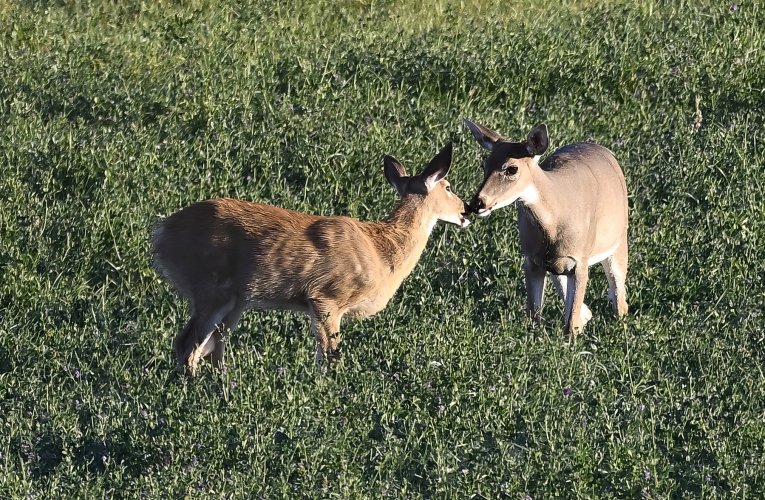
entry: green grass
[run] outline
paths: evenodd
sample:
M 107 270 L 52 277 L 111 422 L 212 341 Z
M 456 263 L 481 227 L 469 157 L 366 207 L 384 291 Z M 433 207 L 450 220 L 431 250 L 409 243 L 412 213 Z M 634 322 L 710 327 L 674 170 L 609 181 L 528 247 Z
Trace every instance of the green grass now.
M 430 9 L 403 0 L 320 2 L 14 2 L 0 5 L 0 447 L 0 497 L 450 497 L 760 497 L 765 495 L 765 238 L 765 118 L 765 9 L 757 2 L 522 2 L 438 1 Z M 324 375 L 314 367 L 307 319 L 285 313 L 248 313 L 231 341 L 224 375 L 205 368 L 197 380 L 185 381 L 176 369 L 169 342 L 187 317 L 187 307 L 149 266 L 148 229 L 157 218 L 203 198 L 234 196 L 316 213 L 379 219 L 391 208 L 394 195 L 382 176 L 382 154 L 391 153 L 417 169 L 448 140 L 455 140 L 455 164 L 449 177 L 457 192 L 467 198 L 479 185 L 481 150 L 460 123 L 465 115 L 520 140 L 534 123 L 547 122 L 553 147 L 590 138 L 613 150 L 624 169 L 630 193 L 630 317 L 622 323 L 611 318 L 602 271 L 593 267 L 587 300 L 596 315 L 583 336 L 570 344 L 562 331 L 560 302 L 548 292 L 544 326 L 532 326 L 521 315 L 524 294 L 514 208 L 509 208 L 464 230 L 437 227 L 420 264 L 381 315 L 344 324 L 344 358 Z

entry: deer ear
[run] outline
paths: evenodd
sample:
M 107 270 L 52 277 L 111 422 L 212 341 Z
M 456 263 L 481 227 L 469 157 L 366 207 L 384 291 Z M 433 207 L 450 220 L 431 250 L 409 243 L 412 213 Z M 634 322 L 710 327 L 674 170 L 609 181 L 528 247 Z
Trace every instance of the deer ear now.
M 384 160 L 384 173 L 386 179 L 397 192 L 399 195 L 403 195 L 405 191 L 405 187 L 408 179 L 404 166 L 395 158 L 389 155 L 385 155 Z
M 528 136 L 526 145 L 529 155 L 536 156 L 543 154 L 547 150 L 549 143 L 548 132 L 545 124 L 540 124 L 531 130 Z
M 470 130 L 478 143 L 487 150 L 491 151 L 496 143 L 504 141 L 504 138 L 497 132 L 477 124 L 465 118 L 462 123 Z
M 427 189 L 430 190 L 434 185 L 448 174 L 452 159 L 452 144 L 451 142 L 444 146 L 441 150 L 430 162 L 419 176 L 424 183 Z

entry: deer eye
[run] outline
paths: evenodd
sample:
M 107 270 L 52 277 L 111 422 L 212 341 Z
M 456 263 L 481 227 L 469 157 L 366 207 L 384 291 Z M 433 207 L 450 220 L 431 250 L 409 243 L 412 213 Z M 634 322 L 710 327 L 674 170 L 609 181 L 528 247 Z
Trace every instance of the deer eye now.
M 451 193 L 452 191 L 450 184 L 449 186 L 448 184 L 445 188 L 446 191 Z
M 500 171 L 503 175 L 510 176 L 517 174 L 519 168 L 515 165 L 508 164 L 504 164 L 500 169 Z

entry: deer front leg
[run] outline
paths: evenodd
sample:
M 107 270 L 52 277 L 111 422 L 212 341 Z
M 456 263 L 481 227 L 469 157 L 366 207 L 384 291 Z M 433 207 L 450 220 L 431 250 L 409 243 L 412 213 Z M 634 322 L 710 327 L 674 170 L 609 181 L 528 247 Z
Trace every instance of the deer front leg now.
M 541 320 L 541 310 L 543 305 L 544 295 L 544 282 L 546 274 L 545 268 L 534 263 L 531 258 L 525 256 L 523 266 L 525 277 L 527 297 L 526 302 L 526 311 L 529 317 L 538 324 Z
M 341 315 L 337 307 L 328 301 L 316 300 L 309 300 L 309 315 L 311 319 L 311 328 L 314 334 L 316 341 L 316 352 L 315 359 L 317 365 L 321 365 L 327 359 L 331 361 L 338 357 L 339 351 L 338 347 L 340 342 L 339 330 Z
M 566 330 L 573 338 L 583 331 L 584 324 L 582 312 L 583 312 L 585 291 L 588 280 L 588 266 L 580 261 L 575 266 L 572 273 L 567 277 L 566 305 L 564 313 L 564 319 Z
M 567 275 L 558 275 L 550 274 L 550 279 L 556 291 L 562 300 L 565 305 L 566 303 L 567 286 L 568 280 Z M 592 312 L 584 302 L 581 309 L 581 317 L 583 326 L 592 319 Z

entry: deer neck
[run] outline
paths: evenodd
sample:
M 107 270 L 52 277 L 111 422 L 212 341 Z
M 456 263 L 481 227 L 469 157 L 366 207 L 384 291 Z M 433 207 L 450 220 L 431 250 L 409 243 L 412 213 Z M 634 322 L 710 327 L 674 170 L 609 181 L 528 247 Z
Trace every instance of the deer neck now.
M 393 211 L 386 220 L 371 225 L 370 234 L 382 261 L 388 265 L 391 274 L 396 275 L 403 279 L 411 272 L 420 258 L 428 240 L 430 234 L 437 220 L 422 200 L 409 196 L 397 201 Z
M 554 238 L 557 224 L 556 208 L 552 205 L 557 197 L 555 193 L 554 185 L 548 174 L 537 165 L 533 165 L 530 170 L 532 180 L 528 187 L 522 192 L 518 199 L 522 202 L 527 212 L 539 225 L 543 231 Z

